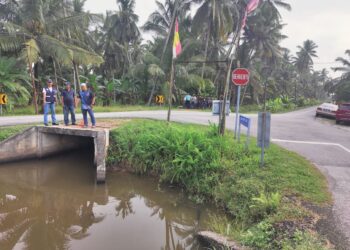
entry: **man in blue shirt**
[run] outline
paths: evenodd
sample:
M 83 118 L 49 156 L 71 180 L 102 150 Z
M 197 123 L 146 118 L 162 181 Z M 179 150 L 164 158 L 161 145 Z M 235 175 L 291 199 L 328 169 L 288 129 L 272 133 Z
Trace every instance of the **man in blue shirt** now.
M 191 105 L 191 97 L 192 99 L 191 95 L 187 94 L 184 98 L 186 108 L 189 109 L 190 109 Z
M 66 82 L 65 85 L 66 85 L 66 89 L 62 91 L 62 101 L 64 117 L 64 122 L 67 127 L 69 124 L 69 112 L 71 115 L 72 125 L 76 125 L 75 110 L 75 105 L 76 103 L 74 90 L 71 89 L 71 85 L 70 82 Z
M 43 92 L 42 90 L 43 95 L 44 121 L 44 125 L 47 126 L 48 126 L 48 116 L 49 110 L 51 111 L 52 125 L 59 125 L 56 120 L 55 108 L 55 104 L 57 100 L 57 90 L 53 88 L 53 81 L 50 79 L 48 79 L 47 83 L 47 87 L 43 88 Z
M 92 129 L 96 127 L 96 122 L 93 111 L 93 107 L 95 104 L 95 97 L 94 93 L 90 90 L 87 89 L 87 87 L 86 83 L 82 83 L 81 86 L 81 92 L 80 90 L 78 97 L 77 102 L 78 104 L 80 99 L 81 103 L 81 108 L 83 116 L 84 122 L 84 127 L 87 128 L 88 126 L 88 121 L 87 114 L 89 114 L 91 121 L 92 125 Z

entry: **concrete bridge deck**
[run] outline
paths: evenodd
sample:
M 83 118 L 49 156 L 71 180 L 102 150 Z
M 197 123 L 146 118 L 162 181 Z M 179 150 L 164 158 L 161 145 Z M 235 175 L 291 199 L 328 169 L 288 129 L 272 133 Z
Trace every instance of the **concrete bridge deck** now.
M 94 151 L 94 164 L 96 168 L 96 179 L 97 183 L 104 183 L 106 175 L 106 166 L 105 159 L 107 155 L 107 151 L 109 144 L 109 130 L 102 128 L 81 128 L 77 126 L 72 126 L 68 127 L 64 126 L 51 127 L 39 126 L 35 126 L 24 131 L 0 143 L 0 163 L 10 162 L 36 158 L 41 158 L 75 149 L 90 147 L 93 147 Z

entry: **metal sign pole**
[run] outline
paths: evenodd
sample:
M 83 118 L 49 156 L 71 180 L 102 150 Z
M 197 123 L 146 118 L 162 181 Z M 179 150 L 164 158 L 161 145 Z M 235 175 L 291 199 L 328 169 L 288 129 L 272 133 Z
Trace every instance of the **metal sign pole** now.
M 3 115 L 2 104 L 0 106 L 0 116 L 2 116 Z
M 247 132 L 246 146 L 246 150 L 248 150 L 249 146 L 249 142 L 250 132 L 251 122 L 249 119 L 249 124 Z
M 234 137 L 236 140 L 238 133 L 239 117 L 240 101 L 241 87 L 239 84 L 237 91 L 237 97 L 236 112 L 236 116 L 235 131 L 235 137 Z
M 264 167 L 264 163 L 265 149 L 265 141 L 266 133 L 265 135 L 266 131 L 266 112 L 263 112 L 262 117 L 262 142 L 261 153 L 260 166 L 263 167 Z
M 239 125 L 238 130 L 238 136 L 237 134 L 238 138 L 238 142 L 240 143 L 240 139 L 241 129 L 241 123 L 239 120 L 239 124 L 238 127 Z M 239 118 L 240 120 L 240 117 Z

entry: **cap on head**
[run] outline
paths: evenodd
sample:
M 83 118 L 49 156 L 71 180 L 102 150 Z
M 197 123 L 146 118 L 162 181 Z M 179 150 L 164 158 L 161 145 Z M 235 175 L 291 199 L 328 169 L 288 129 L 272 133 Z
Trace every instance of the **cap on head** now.
M 49 80 L 48 78 L 47 83 L 53 83 L 53 82 L 50 78 Z
M 81 87 L 86 87 L 87 86 L 86 83 L 81 83 Z
M 65 84 L 67 86 L 71 86 L 71 83 L 68 81 L 66 81 Z

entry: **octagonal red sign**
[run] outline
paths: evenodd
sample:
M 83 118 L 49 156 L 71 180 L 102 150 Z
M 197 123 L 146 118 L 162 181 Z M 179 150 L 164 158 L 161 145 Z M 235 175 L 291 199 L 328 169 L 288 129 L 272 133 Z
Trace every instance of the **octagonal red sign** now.
M 232 73 L 232 81 L 235 85 L 239 86 L 243 86 L 247 85 L 249 81 L 250 73 L 248 69 L 242 68 L 236 68 Z

